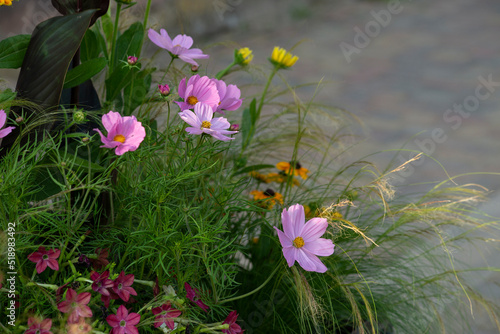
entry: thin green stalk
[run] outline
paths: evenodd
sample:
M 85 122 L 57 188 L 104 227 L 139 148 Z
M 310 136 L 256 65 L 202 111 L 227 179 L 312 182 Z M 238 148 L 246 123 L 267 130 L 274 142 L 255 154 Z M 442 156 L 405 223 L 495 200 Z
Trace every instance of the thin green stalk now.
M 271 73 L 266 84 L 261 97 L 257 110 L 256 115 L 256 124 L 258 120 L 259 120 L 261 111 L 264 104 L 264 101 L 268 91 L 268 89 L 272 80 L 274 76 L 277 72 L 278 68 L 276 66 Z
M 143 29 L 146 30 L 146 28 L 148 21 L 151 5 L 151 0 L 148 0 L 148 2 L 146 8 L 143 24 Z M 139 54 L 137 55 L 138 59 L 142 50 L 142 46 L 144 41 L 144 37 L 141 42 L 141 46 L 139 49 Z
M 112 39 L 112 43 L 110 61 L 110 65 L 109 67 L 111 71 L 112 72 L 114 68 L 115 59 L 116 47 L 118 28 L 119 18 L 122 6 L 121 3 L 117 3 L 117 7 L 116 12 L 114 26 Z
M 171 57 L 171 59 L 167 67 L 161 80 L 160 79 L 160 84 L 162 83 L 170 68 L 173 62 L 176 57 Z
M 215 77 L 216 79 L 220 79 L 227 74 L 232 67 L 237 64 L 234 60 L 229 66 L 217 73 Z
M 271 279 L 278 270 L 280 267 L 280 265 L 277 265 L 273 272 L 269 275 L 269 276 L 260 286 L 253 290 L 243 295 L 238 296 L 220 301 L 219 304 L 227 303 L 228 302 L 238 300 L 249 296 L 257 292 L 265 286 Z

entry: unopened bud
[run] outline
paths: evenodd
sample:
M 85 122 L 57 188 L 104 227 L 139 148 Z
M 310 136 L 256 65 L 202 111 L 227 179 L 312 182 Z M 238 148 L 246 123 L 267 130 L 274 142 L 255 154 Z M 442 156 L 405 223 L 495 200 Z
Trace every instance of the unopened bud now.
M 89 142 L 90 138 L 88 137 L 83 137 L 82 140 L 82 142 L 87 143 L 85 142 Z
M 75 123 L 83 123 L 85 120 L 85 113 L 83 111 L 79 110 L 80 111 L 76 111 L 73 115 L 73 119 Z
M 192 65 L 191 68 L 192 73 L 193 72 L 197 72 L 199 70 L 199 66 L 197 65 Z
M 233 131 L 239 131 L 240 126 L 238 125 L 240 124 L 233 124 L 230 126 L 230 130 Z
M 25 119 L 21 116 L 17 117 L 15 120 L 17 124 L 18 122 L 18 124 L 23 122 L 24 120 Z
M 132 66 L 136 64 L 138 60 L 138 58 L 134 56 L 128 56 L 127 60 L 128 64 Z
M 168 85 L 168 84 L 163 85 L 159 84 L 158 87 L 159 90 L 161 95 L 164 96 L 165 96 L 169 95 L 170 91 L 170 89 Z

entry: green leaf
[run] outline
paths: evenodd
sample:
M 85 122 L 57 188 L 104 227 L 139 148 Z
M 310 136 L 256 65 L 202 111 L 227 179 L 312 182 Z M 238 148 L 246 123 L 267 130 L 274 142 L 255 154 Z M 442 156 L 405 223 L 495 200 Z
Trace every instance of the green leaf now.
M 0 104 L 3 103 L 10 101 L 11 101 L 15 98 L 17 94 L 10 89 L 6 89 L 6 90 L 0 92 Z
M 80 47 L 80 58 L 82 62 L 86 62 L 93 59 L 98 58 L 102 50 L 98 40 L 97 34 L 93 30 L 89 29 L 85 34 Z
M 126 61 L 128 56 L 136 56 L 140 54 L 140 49 L 142 45 L 142 41 L 144 36 L 144 31 L 142 23 L 136 22 L 129 27 L 122 35 L 118 37 L 116 45 L 115 60 L 115 68 L 123 65 L 120 60 Z
M 125 87 L 124 92 L 124 104 L 123 113 L 126 115 L 131 115 L 134 110 L 144 102 L 151 86 L 152 79 L 151 74 L 155 69 L 150 69 L 144 70 L 136 74 L 134 79 Z
M 98 18 L 107 13 L 109 6 L 109 0 L 84 0 L 86 1 L 78 0 L 51 0 L 52 5 L 63 15 L 68 15 L 82 12 L 86 10 L 94 9 L 96 10 L 91 20 L 90 25 L 93 25 Z
M 80 65 L 68 71 L 64 84 L 63 89 L 65 89 L 77 86 L 83 83 L 91 78 L 103 70 L 107 63 L 106 58 L 96 58 L 80 64 Z
M 255 125 L 257 120 L 256 109 L 256 99 L 254 98 L 251 102 L 248 108 L 245 108 L 242 115 L 241 133 L 242 135 L 242 150 L 245 150 L 247 148 L 251 141 L 255 132 Z
M 72 15 L 54 17 L 39 24 L 35 29 L 32 35 L 18 79 L 16 90 L 20 97 L 39 104 L 44 108 L 56 107 L 59 103 L 60 97 L 68 67 L 76 51 L 79 47 L 82 39 L 88 27 L 95 10 L 90 10 Z
M 129 84 L 132 76 L 132 71 L 128 68 L 116 68 L 111 75 L 105 82 L 106 88 L 106 101 L 111 102 L 115 100 L 118 96 L 122 89 L 128 84 Z
M 0 42 L 0 68 L 13 68 L 13 69 L 21 67 L 31 36 L 29 35 L 17 35 L 5 39 Z

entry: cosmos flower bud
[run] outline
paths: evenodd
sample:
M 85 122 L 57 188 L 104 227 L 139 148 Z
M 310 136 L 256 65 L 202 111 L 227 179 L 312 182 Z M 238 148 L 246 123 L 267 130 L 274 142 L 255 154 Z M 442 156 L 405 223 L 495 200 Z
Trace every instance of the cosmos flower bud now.
M 158 87 L 159 90 L 161 95 L 164 96 L 168 96 L 170 92 L 170 86 L 169 88 L 168 84 L 163 85 L 159 84 Z
M 191 71 L 193 72 L 197 72 L 199 69 L 199 65 L 192 65 L 191 67 Z
M 240 126 L 238 125 L 240 124 L 233 124 L 230 126 L 230 130 L 233 131 L 239 131 Z
M 128 64 L 132 66 L 136 64 L 138 60 L 138 58 L 134 56 L 128 56 L 127 60 Z
M 79 110 L 74 113 L 73 114 L 73 119 L 75 123 L 81 123 L 85 122 L 85 113 L 83 111 Z

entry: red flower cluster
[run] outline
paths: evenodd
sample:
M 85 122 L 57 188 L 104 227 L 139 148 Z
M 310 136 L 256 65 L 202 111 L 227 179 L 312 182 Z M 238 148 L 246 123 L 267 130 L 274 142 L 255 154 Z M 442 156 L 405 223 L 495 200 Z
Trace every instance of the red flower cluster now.
M 101 294 L 101 299 L 104 303 L 105 307 L 109 307 L 110 300 L 115 299 L 121 298 L 123 301 L 128 302 L 131 295 L 137 296 L 137 292 L 131 287 L 133 283 L 134 279 L 134 274 L 125 275 L 123 270 L 119 275 L 114 281 L 109 278 L 109 271 L 107 270 L 100 274 L 96 272 L 92 273 L 91 278 L 93 280 L 92 289 L 97 292 Z

